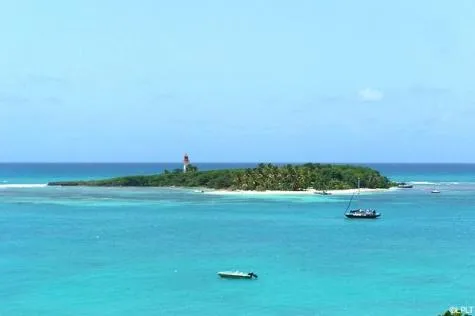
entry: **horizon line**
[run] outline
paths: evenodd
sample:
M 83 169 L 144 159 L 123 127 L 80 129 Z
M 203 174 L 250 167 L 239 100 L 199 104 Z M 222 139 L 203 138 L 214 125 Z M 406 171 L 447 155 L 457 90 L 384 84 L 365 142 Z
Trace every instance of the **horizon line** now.
M 474 162 L 336 162 L 322 161 L 318 162 L 306 161 L 284 161 L 280 162 L 274 161 L 232 161 L 234 162 L 226 161 L 197 161 L 195 162 L 191 162 L 192 166 L 194 164 L 258 164 L 262 163 L 267 164 L 304 164 L 308 163 L 319 164 L 475 164 L 475 160 Z M 0 164 L 70 164 L 179 164 L 179 165 L 183 164 L 182 162 L 170 161 L 159 161 L 149 162 L 131 161 L 127 162 L 125 161 L 121 162 L 101 161 L 60 161 L 56 162 L 50 161 L 4 161 L 5 162 L 0 161 Z

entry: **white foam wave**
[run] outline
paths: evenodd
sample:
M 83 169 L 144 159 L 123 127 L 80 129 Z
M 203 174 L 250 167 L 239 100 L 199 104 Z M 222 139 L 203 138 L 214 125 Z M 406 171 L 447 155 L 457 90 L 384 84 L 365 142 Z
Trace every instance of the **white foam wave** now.
M 453 182 L 447 181 L 434 182 L 424 181 L 412 181 L 407 183 L 414 185 L 455 185 L 470 184 L 474 184 L 475 182 L 463 182 L 451 181 Z
M 411 183 L 409 184 L 418 185 L 432 185 L 437 184 L 433 182 L 423 181 L 412 181 L 408 183 Z
M 0 189 L 13 188 L 40 188 L 47 187 L 47 184 L 0 184 Z

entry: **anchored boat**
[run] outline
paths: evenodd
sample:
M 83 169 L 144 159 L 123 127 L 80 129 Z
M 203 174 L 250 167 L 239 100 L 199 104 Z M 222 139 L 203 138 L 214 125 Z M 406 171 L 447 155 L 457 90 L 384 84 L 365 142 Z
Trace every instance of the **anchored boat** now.
M 352 210 L 348 212 L 344 213 L 347 218 L 354 218 L 369 219 L 373 219 L 378 217 L 382 214 L 376 212 L 375 210 L 363 209 L 360 209 L 356 210 Z
M 403 189 L 413 188 L 413 186 L 414 185 L 410 184 L 404 182 L 400 182 L 402 183 L 398 183 L 398 188 L 405 188 Z
M 329 195 L 333 194 L 324 190 L 322 191 L 318 191 L 314 192 L 314 194 L 323 195 Z
M 345 216 L 348 218 L 355 219 L 373 219 L 377 218 L 381 216 L 381 213 L 376 212 L 376 210 L 370 209 L 363 209 L 359 208 L 357 209 L 349 210 L 352 201 L 355 195 L 355 193 L 354 193 L 351 198 L 345 212 Z M 360 189 L 360 179 L 358 179 L 358 188 L 357 195 L 359 195 Z
M 257 279 L 258 277 L 255 273 L 251 272 L 247 273 L 238 271 L 224 271 L 222 272 L 218 272 L 218 274 L 221 278 L 240 279 L 253 279 L 253 278 Z

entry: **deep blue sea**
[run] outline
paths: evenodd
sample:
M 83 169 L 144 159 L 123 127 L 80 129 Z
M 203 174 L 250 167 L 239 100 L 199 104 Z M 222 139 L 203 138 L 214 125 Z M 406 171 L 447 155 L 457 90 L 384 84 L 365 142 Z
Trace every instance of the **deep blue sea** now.
M 161 172 L 165 168 L 180 168 L 178 164 L 0 164 L 0 315 L 269 315 L 437 315 L 452 306 L 475 306 L 475 165 L 427 164 L 369 164 L 393 180 L 415 183 L 415 188 L 360 196 L 359 203 L 383 213 L 381 219 L 362 221 L 348 220 L 343 217 L 349 196 L 223 196 L 202 194 L 193 190 L 148 188 L 74 188 L 46 187 L 41 184 L 57 180 L 90 179 Z M 224 270 L 254 271 L 260 277 L 256 280 L 222 280 L 215 273 Z M 201 169 L 252 166 L 256 164 L 196 164 Z M 430 194 L 433 188 L 439 189 L 441 194 Z

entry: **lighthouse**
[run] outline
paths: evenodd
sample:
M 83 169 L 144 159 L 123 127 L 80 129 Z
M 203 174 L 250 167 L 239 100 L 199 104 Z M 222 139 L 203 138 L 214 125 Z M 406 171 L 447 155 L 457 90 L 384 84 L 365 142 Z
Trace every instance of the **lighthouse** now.
M 188 154 L 185 153 L 183 160 L 183 172 L 185 173 L 187 171 L 187 167 L 189 164 L 190 163 L 189 160 Z

